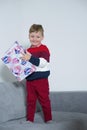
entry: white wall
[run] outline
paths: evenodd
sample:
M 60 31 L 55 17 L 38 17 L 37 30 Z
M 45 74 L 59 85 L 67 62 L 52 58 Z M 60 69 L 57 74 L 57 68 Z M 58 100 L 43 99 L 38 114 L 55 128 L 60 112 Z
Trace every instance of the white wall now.
M 87 90 L 87 1 L 85 0 L 42 0 L 44 1 L 38 0 L 0 0 L 0 53 L 0 58 L 1 58 L 5 51 L 12 45 L 14 41 L 18 40 L 25 48 L 29 46 L 28 33 L 29 28 L 33 23 L 37 23 L 42 24 L 45 30 L 45 38 L 43 42 L 44 43 L 48 46 L 51 52 L 51 74 L 49 78 L 50 82 L 50 90 L 53 91 L 64 91 Z M 15 78 L 7 68 L 2 62 L 0 59 L 0 82 L 7 81 L 5 82 L 9 81 L 11 82 L 16 80 Z

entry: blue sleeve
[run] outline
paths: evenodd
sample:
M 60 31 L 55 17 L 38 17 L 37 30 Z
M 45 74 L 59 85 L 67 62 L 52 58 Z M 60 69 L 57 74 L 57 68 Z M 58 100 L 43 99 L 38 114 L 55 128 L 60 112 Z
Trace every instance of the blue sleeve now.
M 30 60 L 28 61 L 34 65 L 39 66 L 40 60 L 39 58 L 32 56 L 31 56 Z

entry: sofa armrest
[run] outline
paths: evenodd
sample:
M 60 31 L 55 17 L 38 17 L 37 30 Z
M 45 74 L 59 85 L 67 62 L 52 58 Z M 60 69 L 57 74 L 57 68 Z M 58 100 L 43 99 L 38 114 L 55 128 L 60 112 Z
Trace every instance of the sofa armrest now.
M 86 106 L 87 102 L 86 104 L 87 100 L 86 102 L 87 96 L 87 92 L 85 91 L 70 91 L 72 92 L 68 91 L 63 91 L 65 92 L 61 91 L 63 92 L 50 92 L 50 97 L 52 108 L 52 110 L 59 111 L 72 112 L 76 112 L 87 113 L 87 104 Z

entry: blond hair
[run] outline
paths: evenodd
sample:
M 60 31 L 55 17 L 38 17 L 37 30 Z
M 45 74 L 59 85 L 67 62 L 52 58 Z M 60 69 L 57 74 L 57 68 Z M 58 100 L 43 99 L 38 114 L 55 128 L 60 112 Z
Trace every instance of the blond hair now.
M 29 33 L 36 32 L 41 32 L 43 37 L 44 35 L 44 30 L 42 26 L 43 25 L 38 24 L 35 24 L 31 25 L 31 26 L 29 30 Z

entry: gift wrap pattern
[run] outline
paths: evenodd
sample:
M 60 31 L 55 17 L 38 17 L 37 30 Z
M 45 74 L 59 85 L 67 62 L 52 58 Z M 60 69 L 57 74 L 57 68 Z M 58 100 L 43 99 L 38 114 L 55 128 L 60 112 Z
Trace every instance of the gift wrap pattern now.
M 4 63 L 9 69 L 17 79 L 19 81 L 23 80 L 25 78 L 34 72 L 35 72 L 36 69 L 35 66 L 28 61 L 22 60 L 21 57 L 23 53 L 24 55 L 25 51 L 21 45 L 16 41 L 13 45 L 12 47 L 7 50 L 2 58 L 1 58 Z

